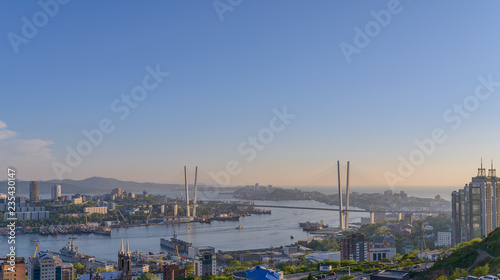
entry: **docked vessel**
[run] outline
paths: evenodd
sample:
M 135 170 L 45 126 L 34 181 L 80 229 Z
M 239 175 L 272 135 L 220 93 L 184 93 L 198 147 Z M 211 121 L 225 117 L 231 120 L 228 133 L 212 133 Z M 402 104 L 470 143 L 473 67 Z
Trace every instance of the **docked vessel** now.
M 93 231 L 94 234 L 105 235 L 110 236 L 111 234 L 111 229 L 109 228 L 104 228 L 102 229 Z
M 299 223 L 299 226 L 305 231 L 314 231 L 319 230 L 323 228 L 327 228 L 329 226 L 323 224 L 322 220 L 321 219 L 319 223 L 316 223 L 308 221 L 304 223 Z
M 203 218 L 195 220 L 200 223 L 211 223 L 212 221 L 212 219 L 208 218 L 209 219 L 205 218 Z
M 229 216 L 226 214 L 221 214 L 223 215 L 216 216 L 212 219 L 214 220 L 221 221 L 239 221 L 240 216 Z
M 60 249 L 59 252 L 54 252 L 54 254 L 59 256 L 60 257 L 62 261 L 67 262 L 74 263 L 79 262 L 84 264 L 95 260 L 95 256 L 89 256 L 79 252 L 77 246 L 75 246 L 74 242 L 71 238 L 70 240 L 66 245 L 66 246 Z
M 167 248 L 171 250 L 176 250 L 176 245 L 179 252 L 187 252 L 188 248 L 192 246 L 192 243 L 187 242 L 179 239 L 177 238 L 176 231 L 174 231 L 174 236 L 169 240 L 164 238 L 160 238 L 160 245 Z

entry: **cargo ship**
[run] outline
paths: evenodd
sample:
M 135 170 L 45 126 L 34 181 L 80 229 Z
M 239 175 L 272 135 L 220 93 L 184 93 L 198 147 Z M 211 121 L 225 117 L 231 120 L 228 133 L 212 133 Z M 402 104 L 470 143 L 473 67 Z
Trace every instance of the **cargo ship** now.
M 177 245 L 177 250 L 180 252 L 188 252 L 188 248 L 192 246 L 192 243 L 187 242 L 179 239 L 177 238 L 176 231 L 174 231 L 174 236 L 169 240 L 168 240 L 164 238 L 160 238 L 160 245 L 169 249 L 175 251 Z

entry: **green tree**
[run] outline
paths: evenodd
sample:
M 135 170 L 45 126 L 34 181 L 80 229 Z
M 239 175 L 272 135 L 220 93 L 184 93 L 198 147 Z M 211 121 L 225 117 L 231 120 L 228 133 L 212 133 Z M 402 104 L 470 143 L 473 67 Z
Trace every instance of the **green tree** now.
M 467 271 L 468 270 L 462 269 L 457 269 L 459 268 L 455 269 L 451 275 L 450 279 L 459 279 L 463 277 L 465 277 L 469 275 Z
M 82 274 L 84 269 L 84 266 L 80 263 L 73 263 L 73 266 L 76 272 L 80 274 Z
M 440 276 L 435 280 L 448 280 L 448 278 L 444 276 Z
M 232 259 L 234 260 L 232 260 L 227 263 L 228 267 L 236 267 L 241 266 L 241 265 L 240 261 L 236 260 Z
M 136 279 L 140 280 L 158 280 L 158 279 L 154 274 L 147 272 L 149 273 L 145 273 L 141 275 L 141 276 Z
M 473 275 L 478 277 L 487 275 L 489 272 L 489 266 L 487 263 L 486 265 L 474 268 L 472 273 Z
M 186 265 L 185 266 L 184 268 L 188 271 L 187 272 L 188 275 L 193 275 L 194 273 L 194 263 L 190 263 Z
M 307 278 L 307 280 L 315 280 L 312 274 L 312 272 L 309 272 L 309 274 Z

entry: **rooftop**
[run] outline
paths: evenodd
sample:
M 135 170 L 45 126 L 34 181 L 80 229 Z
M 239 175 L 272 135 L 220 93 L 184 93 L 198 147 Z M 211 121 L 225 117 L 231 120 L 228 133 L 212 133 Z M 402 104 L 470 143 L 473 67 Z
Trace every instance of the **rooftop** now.
M 401 279 L 405 276 L 408 275 L 408 272 L 404 271 L 394 270 L 383 270 L 374 273 L 370 275 L 373 276 L 383 276 L 384 278 Z
M 245 271 L 246 273 L 246 279 L 257 280 L 278 280 L 281 278 L 281 274 L 280 271 L 279 271 L 268 269 L 262 266 L 257 266 L 255 267 Z
M 111 272 L 106 272 L 100 273 L 100 275 L 103 279 L 108 280 L 122 279 L 121 278 L 121 271 L 113 271 Z M 90 274 L 84 274 L 77 279 L 79 280 L 90 280 Z

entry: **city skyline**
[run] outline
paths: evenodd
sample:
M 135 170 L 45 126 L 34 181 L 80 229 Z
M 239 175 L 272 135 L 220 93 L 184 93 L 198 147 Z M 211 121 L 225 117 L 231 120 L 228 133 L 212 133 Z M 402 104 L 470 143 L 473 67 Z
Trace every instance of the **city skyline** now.
M 230 186 L 261 183 L 279 186 L 336 186 L 335 161 L 351 162 L 351 186 L 394 186 L 404 190 L 414 186 L 452 186 L 459 188 L 474 176 L 482 158 L 487 169 L 491 160 L 499 160 L 500 149 L 496 142 L 498 132 L 492 128 L 500 115 L 497 109 L 500 74 L 498 67 L 500 41 L 488 27 L 498 26 L 499 20 L 495 12 L 500 3 L 469 3 L 461 0 L 454 4 L 401 1 L 331 3 L 323 0 L 309 6 L 299 1 L 264 3 L 245 2 L 221 14 L 210 1 L 193 7 L 185 3 L 150 3 L 139 7 L 131 2 L 116 3 L 72 2 L 48 8 L 37 3 L 3 2 L 0 13 L 5 23 L 0 29 L 5 36 L 0 45 L 3 63 L 0 67 L 4 80 L 0 88 L 6 107 L 0 117 L 0 166 L 17 168 L 19 178 L 25 180 L 82 179 L 94 176 L 141 182 L 182 183 L 182 166 L 187 165 L 191 173 L 199 165 L 200 182 L 220 184 L 212 174 L 228 173 Z M 36 27 L 34 17 L 40 10 L 48 13 L 47 22 Z M 80 146 L 83 153 L 79 160 L 67 161 L 68 156 Z M 397 168 L 405 161 L 410 162 L 410 170 Z M 0 173 L 0 180 L 6 180 L 6 174 Z

